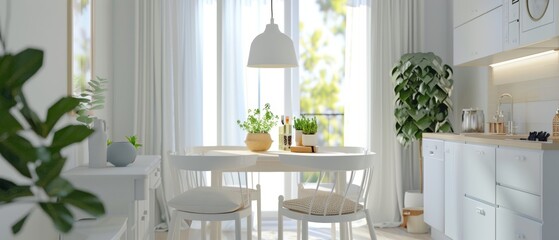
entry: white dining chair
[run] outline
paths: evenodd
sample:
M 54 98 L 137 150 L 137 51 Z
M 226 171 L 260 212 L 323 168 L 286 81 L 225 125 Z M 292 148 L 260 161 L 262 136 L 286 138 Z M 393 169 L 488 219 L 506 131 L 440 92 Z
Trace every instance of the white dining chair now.
M 278 207 L 278 239 L 283 239 L 283 216 L 300 221 L 302 225 L 302 240 L 308 239 L 308 222 L 349 224 L 353 221 L 365 218 L 366 219 L 371 239 L 376 239 L 376 235 L 372 224 L 372 220 L 369 212 L 366 207 L 372 174 L 373 164 L 373 153 L 362 152 L 343 156 L 321 156 L 317 158 L 311 154 L 280 154 L 280 158 L 284 163 L 319 170 L 319 176 L 314 189 L 299 189 L 300 194 L 296 199 L 284 200 L 284 196 L 279 196 Z M 325 176 L 335 176 L 331 183 L 323 183 Z M 346 179 L 342 178 L 347 175 Z
M 205 239 L 206 235 L 205 229 L 207 221 L 224 221 L 235 220 L 235 239 L 241 240 L 241 219 L 246 217 L 247 225 L 247 239 L 252 239 L 252 224 L 250 192 L 248 186 L 248 178 L 246 172 L 234 170 L 248 167 L 256 163 L 256 156 L 252 155 L 225 155 L 216 156 L 200 155 L 170 155 L 170 160 L 171 166 L 181 170 L 191 171 L 187 176 L 190 188 L 169 201 L 168 205 L 176 210 L 172 214 L 170 227 L 167 239 L 170 240 L 174 239 L 178 230 L 180 238 L 180 224 L 185 220 L 201 221 L 201 239 Z M 237 189 L 233 190 L 231 187 L 209 186 L 206 179 L 206 171 L 221 171 L 235 172 L 237 179 Z
M 254 180 L 254 173 L 250 172 L 249 183 L 250 181 L 249 188 L 251 200 L 256 202 L 256 215 L 257 239 L 260 240 L 262 239 L 262 226 L 261 205 L 262 207 L 261 198 L 261 187 L 258 180 Z M 221 153 L 216 153 L 215 150 L 224 151 L 249 151 L 245 146 L 198 146 L 186 151 L 193 154 L 206 155 L 210 155 L 223 154 Z M 235 185 L 234 174 L 224 173 L 223 176 L 223 185 L 228 186 Z M 234 186 L 232 189 L 233 190 L 237 189 Z

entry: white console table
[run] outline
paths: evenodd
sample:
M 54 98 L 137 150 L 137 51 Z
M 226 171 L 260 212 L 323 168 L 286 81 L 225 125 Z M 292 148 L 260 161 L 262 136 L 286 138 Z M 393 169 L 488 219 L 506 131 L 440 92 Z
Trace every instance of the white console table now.
M 69 180 L 76 187 L 91 192 L 96 195 L 103 201 L 107 216 L 125 216 L 128 218 L 127 227 L 127 240 L 139 240 L 154 239 L 155 201 L 155 189 L 161 186 L 161 177 L 160 156 L 146 156 L 137 156 L 135 162 L 125 167 L 118 167 L 108 166 L 105 168 L 90 168 L 86 166 L 77 167 L 63 173 L 63 176 Z M 86 218 L 91 217 L 86 215 L 76 213 L 77 218 Z

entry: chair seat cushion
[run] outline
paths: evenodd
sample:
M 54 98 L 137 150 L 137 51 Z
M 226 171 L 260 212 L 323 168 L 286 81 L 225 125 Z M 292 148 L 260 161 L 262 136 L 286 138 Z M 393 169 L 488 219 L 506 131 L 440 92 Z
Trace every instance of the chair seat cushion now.
M 204 214 L 213 214 L 233 212 L 248 206 L 248 199 L 245 194 L 244 200 L 244 204 L 239 191 L 232 191 L 231 189 L 227 189 L 215 187 L 199 187 L 197 188 L 191 189 L 177 196 L 168 202 L 168 205 L 180 211 Z
M 336 215 L 340 214 L 340 208 L 341 210 L 341 214 L 345 214 L 352 213 L 356 210 L 360 210 L 364 208 L 361 204 L 357 204 L 353 201 L 342 196 L 338 194 L 317 194 L 314 198 L 314 203 L 313 200 L 313 196 L 310 196 L 291 200 L 287 200 L 283 202 L 283 207 L 293 211 L 304 213 L 308 214 L 310 209 L 310 214 L 315 215 Z M 312 207 L 310 206 L 312 201 Z

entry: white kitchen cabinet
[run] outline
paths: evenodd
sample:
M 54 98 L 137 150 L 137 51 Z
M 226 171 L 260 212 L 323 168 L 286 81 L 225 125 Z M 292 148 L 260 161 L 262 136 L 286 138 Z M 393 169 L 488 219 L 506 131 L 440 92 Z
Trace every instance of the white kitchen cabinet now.
M 528 5 L 527 0 L 520 0 L 520 14 L 519 18 L 520 24 L 520 45 L 526 45 L 543 41 L 557 36 L 558 32 L 556 21 L 557 16 L 554 16 L 557 12 L 555 0 L 534 0 L 529 0 L 532 3 L 542 9 L 543 15 L 537 17 L 540 19 L 533 19 L 528 12 Z M 544 3 L 548 3 L 547 7 Z
M 445 222 L 444 218 L 446 210 L 441 207 L 445 205 L 444 191 L 445 189 L 445 150 L 444 141 L 428 139 L 423 139 L 424 173 L 424 220 L 427 224 L 441 232 L 445 232 Z
M 537 222 L 521 216 L 513 212 L 503 208 L 497 208 L 496 225 L 496 239 L 499 240 L 523 239 L 530 240 L 537 240 L 542 239 L 542 235 L 541 231 L 542 227 L 541 223 Z
M 490 204 L 495 204 L 495 147 L 491 146 L 471 144 L 466 144 L 464 147 L 464 192 L 466 196 L 484 201 Z
M 454 29 L 454 64 L 457 65 L 462 64 L 492 55 L 503 51 L 503 7 L 502 5 L 494 9 L 464 24 L 459 26 Z
M 514 148 L 499 148 L 496 153 L 497 175 L 497 183 L 507 187 L 537 195 L 541 195 L 541 181 L 542 161 L 543 151 L 538 150 L 534 150 Z
M 78 167 L 62 173 L 72 184 L 78 188 L 91 192 L 98 196 L 104 204 L 107 216 L 125 216 L 128 218 L 127 225 L 127 240 L 139 240 L 154 239 L 155 207 L 155 189 L 161 186 L 160 156 L 138 156 L 134 162 L 128 166 L 122 167 L 90 168 L 86 166 Z M 76 218 L 85 217 L 90 217 L 80 213 L 75 213 Z
M 454 0 L 454 27 L 457 27 L 477 17 L 494 9 L 503 4 L 503 0 Z
M 463 204 L 464 230 L 463 228 L 464 236 L 463 234 L 465 240 L 490 240 L 495 239 L 495 224 L 496 224 L 495 220 L 496 218 L 495 207 L 466 197 L 465 196 Z
M 444 174 L 444 221 L 444 234 L 454 240 L 462 240 L 462 209 L 464 194 L 462 179 L 463 172 L 462 161 L 462 150 L 464 143 L 445 141 L 445 148 L 444 163 L 445 167 Z

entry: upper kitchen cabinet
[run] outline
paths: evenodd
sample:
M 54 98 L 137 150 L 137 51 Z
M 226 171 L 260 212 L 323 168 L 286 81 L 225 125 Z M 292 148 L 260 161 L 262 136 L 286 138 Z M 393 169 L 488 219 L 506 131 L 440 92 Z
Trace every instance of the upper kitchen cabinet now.
M 479 0 L 454 0 L 454 64 L 466 66 L 484 66 L 559 48 L 559 0 L 502 0 L 498 1 L 492 0 L 487 1 Z
M 458 65 L 472 61 L 490 56 L 503 51 L 503 7 L 500 6 L 495 9 L 483 14 L 464 24 L 459 26 L 454 29 L 454 64 Z
M 467 22 L 488 12 L 502 5 L 504 0 L 454 0 L 454 26 L 455 28 L 466 23 Z
M 519 18 L 520 24 L 519 23 L 520 31 L 520 45 L 523 45 L 540 42 L 554 37 L 558 35 L 558 31 L 557 24 L 554 24 L 556 17 L 555 0 L 520 0 L 520 14 Z M 556 43 L 553 47 L 557 47 Z

